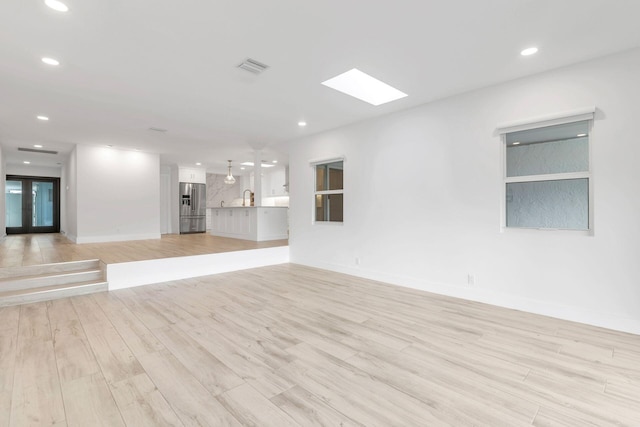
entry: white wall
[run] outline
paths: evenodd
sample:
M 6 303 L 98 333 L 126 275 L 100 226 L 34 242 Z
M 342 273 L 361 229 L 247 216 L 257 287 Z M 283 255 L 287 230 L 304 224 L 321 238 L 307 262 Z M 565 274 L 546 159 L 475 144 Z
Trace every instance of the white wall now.
M 635 123 L 640 115 L 640 49 L 442 100 L 403 112 L 294 141 L 290 145 L 291 206 L 290 217 L 290 241 L 291 261 L 431 291 L 613 328 L 640 333 L 640 196 L 640 146 Z M 502 170 L 501 141 L 495 130 L 497 124 L 596 105 L 597 110 L 591 138 L 592 166 L 594 193 L 594 233 L 562 231 L 516 230 L 500 231 Z M 308 161 L 345 156 L 344 225 L 312 224 L 313 172 Z M 468 273 L 475 276 L 476 285 L 468 285 Z
M 20 164 L 6 164 L 6 170 L 5 175 L 18 175 L 23 176 L 46 177 L 52 177 L 57 178 L 61 177 L 61 167 L 53 167 L 35 166 Z
M 170 168 L 171 177 L 170 180 L 170 192 L 171 214 L 171 228 L 170 233 L 178 234 L 180 232 L 179 223 L 179 208 L 180 204 L 179 187 L 179 169 L 177 165 L 172 165 Z
M 61 232 L 64 232 L 68 238 L 74 241 L 76 240 L 77 232 L 77 151 L 77 147 L 69 154 L 69 158 L 63 169 L 66 185 L 61 187 L 61 193 L 64 193 L 64 198 L 61 197 L 61 205 L 63 200 L 64 200 L 66 215 L 61 216 Z
M 160 175 L 160 203 L 159 207 L 160 211 L 160 230 L 161 234 L 166 234 L 170 233 L 172 229 L 171 222 L 172 203 L 171 194 L 171 169 L 167 166 L 161 166 Z
M 6 236 L 6 230 L 5 217 L 6 213 L 5 200 L 5 189 L 6 171 L 5 160 L 3 154 L 2 148 L 0 145 L 0 189 L 2 189 L 2 194 L 0 198 L 0 241 Z
M 77 243 L 133 240 L 160 238 L 160 167 L 158 154 L 120 150 L 105 147 L 79 146 L 75 149 L 77 201 L 77 230 L 76 239 Z

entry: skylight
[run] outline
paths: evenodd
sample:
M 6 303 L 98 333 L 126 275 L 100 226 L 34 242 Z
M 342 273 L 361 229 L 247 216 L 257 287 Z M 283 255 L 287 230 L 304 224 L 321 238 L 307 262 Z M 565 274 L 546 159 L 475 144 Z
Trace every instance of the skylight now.
M 355 68 L 321 83 L 326 86 L 334 89 L 376 106 L 384 104 L 407 96 L 408 95 L 391 86 Z

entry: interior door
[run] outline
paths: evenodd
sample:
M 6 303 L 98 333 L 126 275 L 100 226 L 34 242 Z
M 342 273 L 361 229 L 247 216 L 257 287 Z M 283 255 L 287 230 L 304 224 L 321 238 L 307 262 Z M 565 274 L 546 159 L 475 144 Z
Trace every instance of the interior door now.
M 5 189 L 6 209 L 6 234 L 43 233 L 59 232 L 60 205 L 59 200 L 59 178 L 49 178 L 14 176 L 7 176 Z

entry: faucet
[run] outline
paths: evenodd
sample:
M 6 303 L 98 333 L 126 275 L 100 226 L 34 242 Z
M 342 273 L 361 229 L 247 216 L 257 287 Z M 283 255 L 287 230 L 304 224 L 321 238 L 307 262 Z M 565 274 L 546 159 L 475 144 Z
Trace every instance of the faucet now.
M 224 201 L 223 199 L 220 203 L 220 207 L 224 207 Z
M 243 191 L 243 200 L 242 205 L 243 207 L 246 206 L 246 201 L 245 203 L 246 197 L 246 193 L 249 192 L 250 196 L 250 198 L 252 193 L 250 189 L 247 189 Z

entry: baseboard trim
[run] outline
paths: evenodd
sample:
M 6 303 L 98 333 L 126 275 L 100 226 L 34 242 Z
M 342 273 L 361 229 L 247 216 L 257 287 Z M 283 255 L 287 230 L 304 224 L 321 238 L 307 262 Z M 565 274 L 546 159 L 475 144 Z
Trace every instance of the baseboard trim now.
M 496 292 L 490 292 L 482 289 L 465 287 L 447 284 L 429 282 L 410 277 L 406 277 L 334 264 L 313 262 L 309 260 L 293 259 L 292 263 L 328 270 L 395 285 L 424 291 L 446 296 L 484 303 L 492 305 L 584 324 L 640 335 L 640 320 L 631 318 L 623 317 L 613 313 L 605 313 L 546 301 L 534 300 Z

